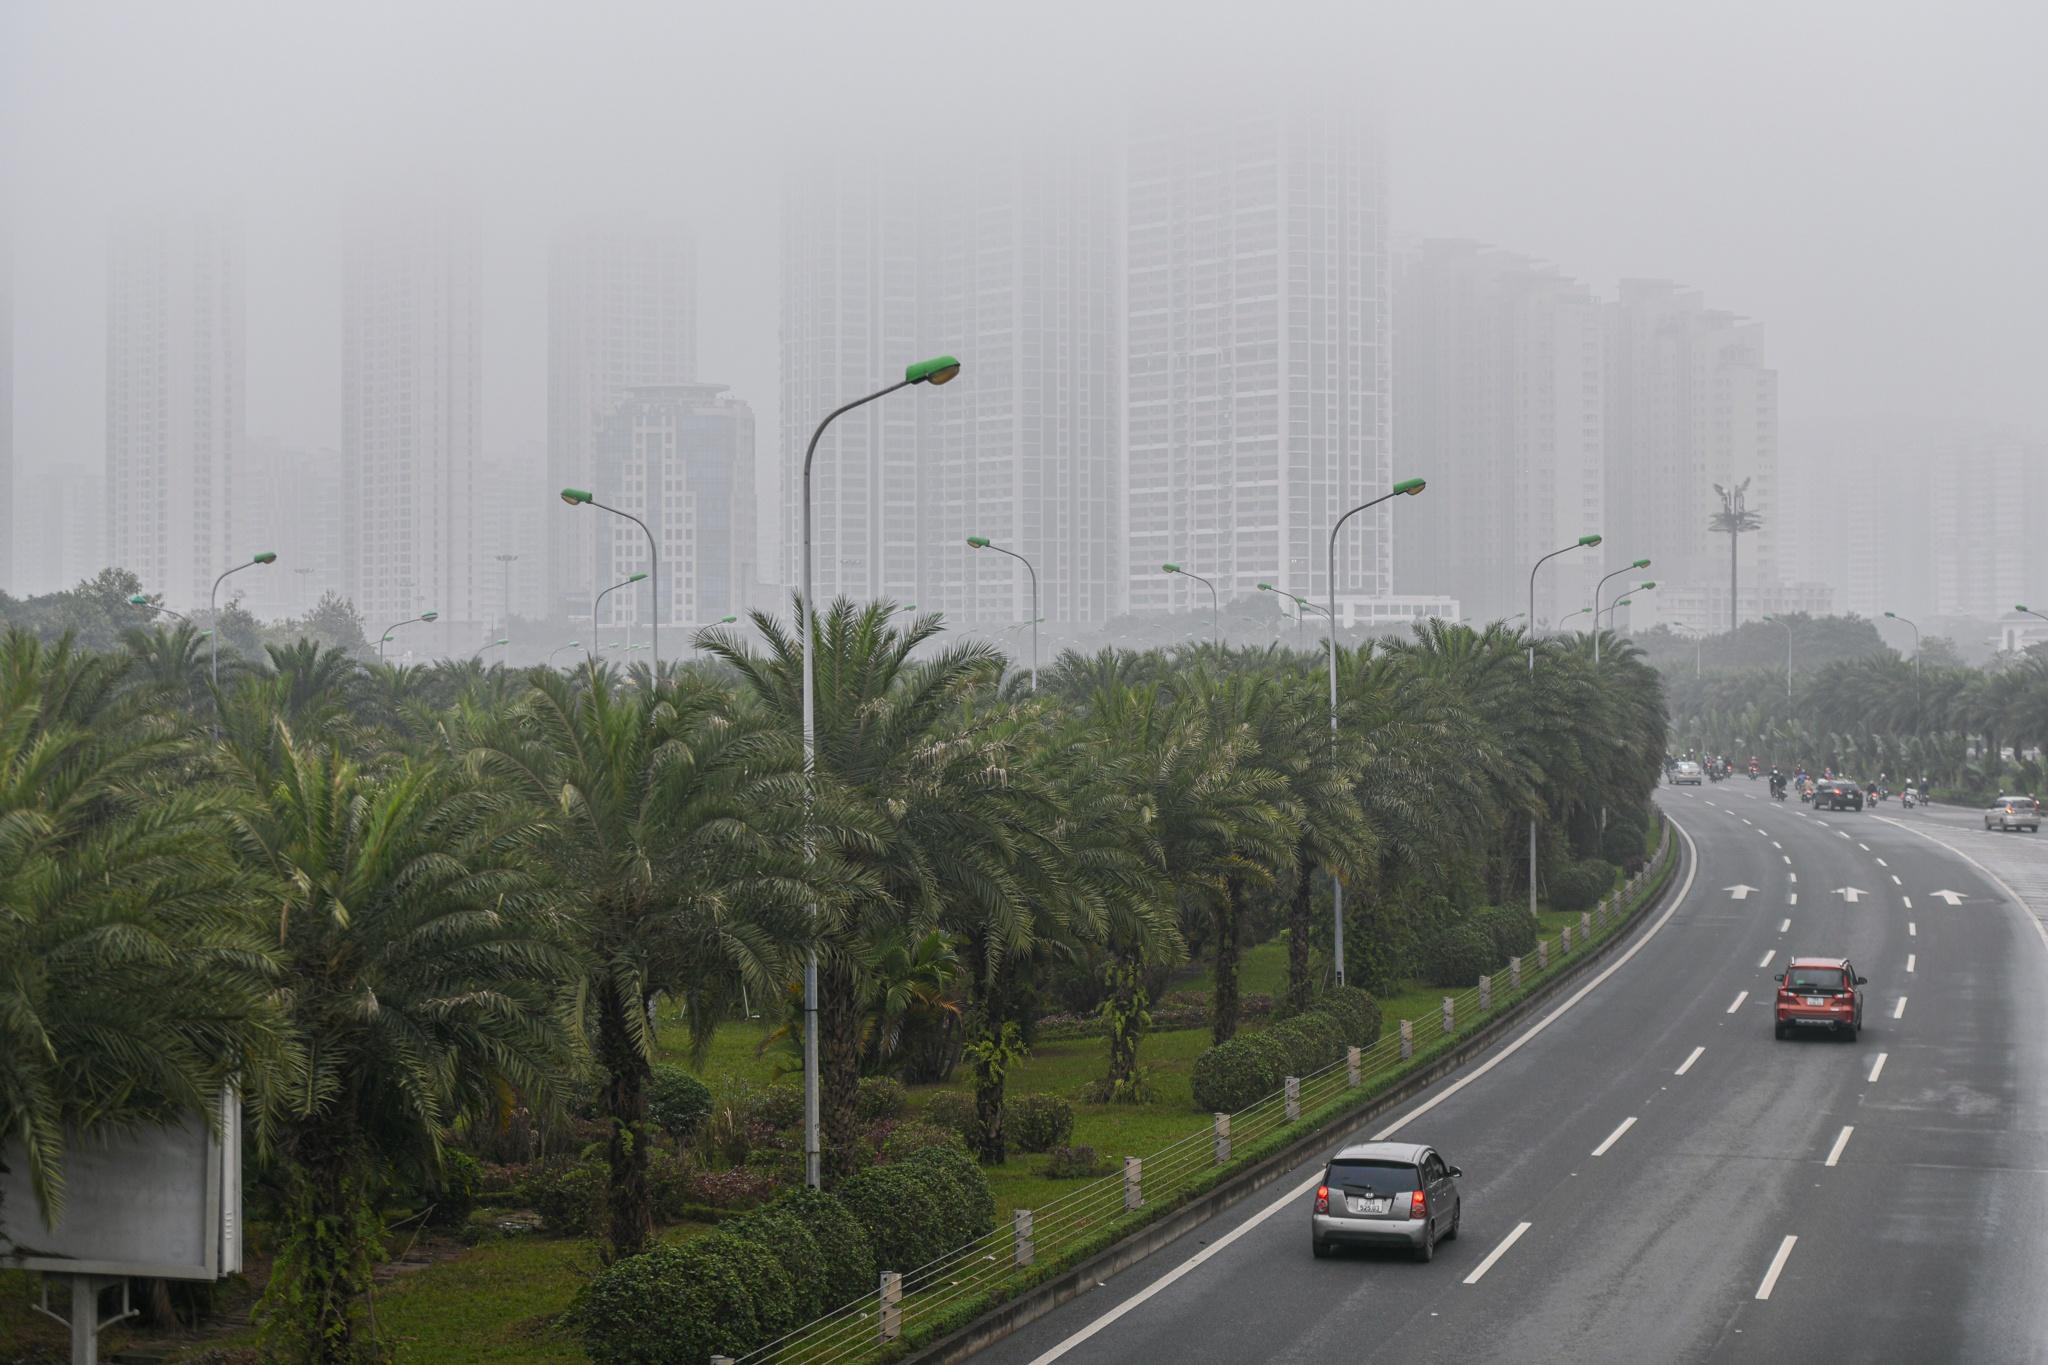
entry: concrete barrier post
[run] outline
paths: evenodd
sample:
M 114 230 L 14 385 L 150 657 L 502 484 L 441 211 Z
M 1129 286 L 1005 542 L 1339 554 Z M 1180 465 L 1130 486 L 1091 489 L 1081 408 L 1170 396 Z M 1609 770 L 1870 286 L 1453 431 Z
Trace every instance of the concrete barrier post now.
M 1361 1083 L 1361 1049 L 1355 1045 L 1347 1047 L 1347 1065 L 1348 1087 L 1357 1088 Z
M 1142 1206 L 1142 1159 L 1134 1156 L 1125 1158 L 1124 1167 L 1124 1207 L 1126 1211 L 1134 1211 Z
M 1492 1008 L 1491 981 L 1490 975 L 1482 975 L 1479 979 L 1478 985 L 1479 997 L 1479 1007 L 1482 1012 L 1488 1011 Z
M 1031 1210 L 1024 1208 L 1013 1209 L 1014 1249 L 1014 1264 L 1019 1267 L 1027 1267 L 1033 1264 L 1035 1257 L 1035 1248 L 1033 1240 L 1033 1218 Z
M 1580 926 L 1582 940 L 1589 939 L 1592 933 L 1592 915 L 1582 912 Z
M 1455 1033 L 1454 1020 L 1454 1005 L 1453 998 L 1449 996 L 1442 997 L 1441 1011 L 1442 1029 L 1446 1035 Z
M 1538 964 L 1539 970 L 1547 970 L 1549 953 L 1547 940 L 1539 940 L 1537 947 Z
M 1230 1157 L 1230 1115 L 1221 1112 L 1213 1114 L 1214 1130 L 1215 1164 L 1220 1165 L 1227 1164 Z
M 1413 1034 L 1412 1021 L 1404 1018 L 1400 1022 L 1400 1047 L 1401 1055 L 1404 1061 L 1413 1058 Z
M 902 1275 L 897 1271 L 883 1271 L 880 1275 L 879 1310 L 878 1315 L 878 1337 L 880 1342 L 889 1343 L 898 1340 L 901 1334 L 901 1313 Z
M 1298 1121 L 1301 1115 L 1300 1104 L 1300 1079 L 1289 1075 L 1284 1081 L 1284 1101 L 1286 1118 L 1288 1122 Z
M 1514 956 L 1509 959 L 1510 982 L 1513 989 L 1519 990 L 1522 983 L 1522 960 L 1520 956 Z
M 1572 930 L 1571 925 L 1565 925 L 1560 932 L 1560 954 L 1568 955 L 1571 950 Z

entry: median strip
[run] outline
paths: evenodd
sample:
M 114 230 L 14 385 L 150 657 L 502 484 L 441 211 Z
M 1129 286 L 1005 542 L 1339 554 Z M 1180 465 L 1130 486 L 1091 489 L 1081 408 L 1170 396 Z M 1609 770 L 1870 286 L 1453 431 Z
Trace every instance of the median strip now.
M 1625 1119 L 1611 1134 L 1592 1151 L 1591 1155 L 1596 1158 L 1604 1155 L 1637 1121 L 1636 1116 L 1630 1116 Z
M 1796 1235 L 1787 1235 L 1783 1240 L 1755 1294 L 1756 1300 L 1768 1300 L 1777 1281 L 1798 1239 Z
M 1525 1221 L 1518 1224 L 1493 1251 L 1486 1256 L 1462 1282 L 1467 1285 L 1476 1284 L 1529 1229 L 1533 1225 Z
M 1824 1162 L 1824 1166 L 1830 1168 L 1835 1167 L 1854 1130 L 1852 1126 L 1843 1126 Z

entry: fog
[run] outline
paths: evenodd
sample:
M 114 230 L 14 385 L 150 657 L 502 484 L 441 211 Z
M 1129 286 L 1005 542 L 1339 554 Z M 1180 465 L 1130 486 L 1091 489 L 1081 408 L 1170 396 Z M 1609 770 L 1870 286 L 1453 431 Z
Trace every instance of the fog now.
M 1548 261 L 1605 295 L 1624 277 L 1668 277 L 1765 326 L 1787 422 L 1909 415 L 2036 432 L 2048 427 L 2047 257 L 2038 244 L 2048 205 L 2048 88 L 2039 77 L 2048 8 L 2032 4 L 1331 4 L 698 5 L 55 3 L 16 0 L 0 9 L 1 198 L 13 243 L 17 470 L 101 460 L 107 222 L 126 205 L 233 206 L 247 247 L 247 431 L 309 446 L 339 443 L 339 224 L 361 206 L 427 194 L 473 201 L 483 225 L 483 446 L 504 451 L 544 437 L 546 412 L 546 242 L 579 212 L 679 213 L 699 235 L 698 370 L 756 405 L 764 499 L 776 485 L 778 202 L 784 169 L 824 149 L 885 139 L 941 157 L 973 157 L 980 138 L 1098 120 L 1109 139 L 1131 98 L 1333 81 L 1368 88 L 1386 109 L 1395 233 L 1473 238 Z

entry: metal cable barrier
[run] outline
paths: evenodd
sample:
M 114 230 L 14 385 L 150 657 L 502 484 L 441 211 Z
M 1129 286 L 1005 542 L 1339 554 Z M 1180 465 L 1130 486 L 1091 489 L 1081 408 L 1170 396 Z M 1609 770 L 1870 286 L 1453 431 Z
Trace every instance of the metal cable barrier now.
M 1040 1208 L 1015 1211 L 1011 1221 L 920 1267 L 882 1270 L 879 1288 L 739 1358 L 733 1365 L 820 1365 L 893 1359 L 1083 1258 L 1300 1135 L 1358 1105 L 1399 1075 L 1478 1031 L 1632 917 L 1666 872 L 1673 847 L 1668 823 L 1652 860 L 1598 907 L 1537 943 L 1535 950 L 1469 988 L 1443 997 L 1436 1013 L 1401 1019 L 1371 1047 L 1353 1050 L 1234 1113 L 1213 1115 L 1210 1123 L 1118 1172 L 1090 1180 Z

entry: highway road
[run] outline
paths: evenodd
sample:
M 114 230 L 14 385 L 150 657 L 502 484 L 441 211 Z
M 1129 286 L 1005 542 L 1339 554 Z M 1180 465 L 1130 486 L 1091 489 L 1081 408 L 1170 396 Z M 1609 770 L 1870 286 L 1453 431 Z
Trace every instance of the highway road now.
M 2048 910 L 2048 834 L 1985 834 L 1977 811 L 1944 810 L 1817 814 L 1740 780 L 1658 793 L 1695 852 L 1683 894 L 1637 932 L 1633 946 L 1469 1066 L 1355 1136 L 1430 1142 L 1465 1171 L 1463 1232 L 1428 1265 L 1373 1251 L 1312 1260 L 1307 1225 L 1318 1160 L 975 1357 L 992 1365 L 1356 1361 L 2048 1361 L 2048 932 L 2033 907 Z M 1863 1037 L 1773 1039 L 1773 978 L 1792 953 L 1847 955 L 1869 982 Z

